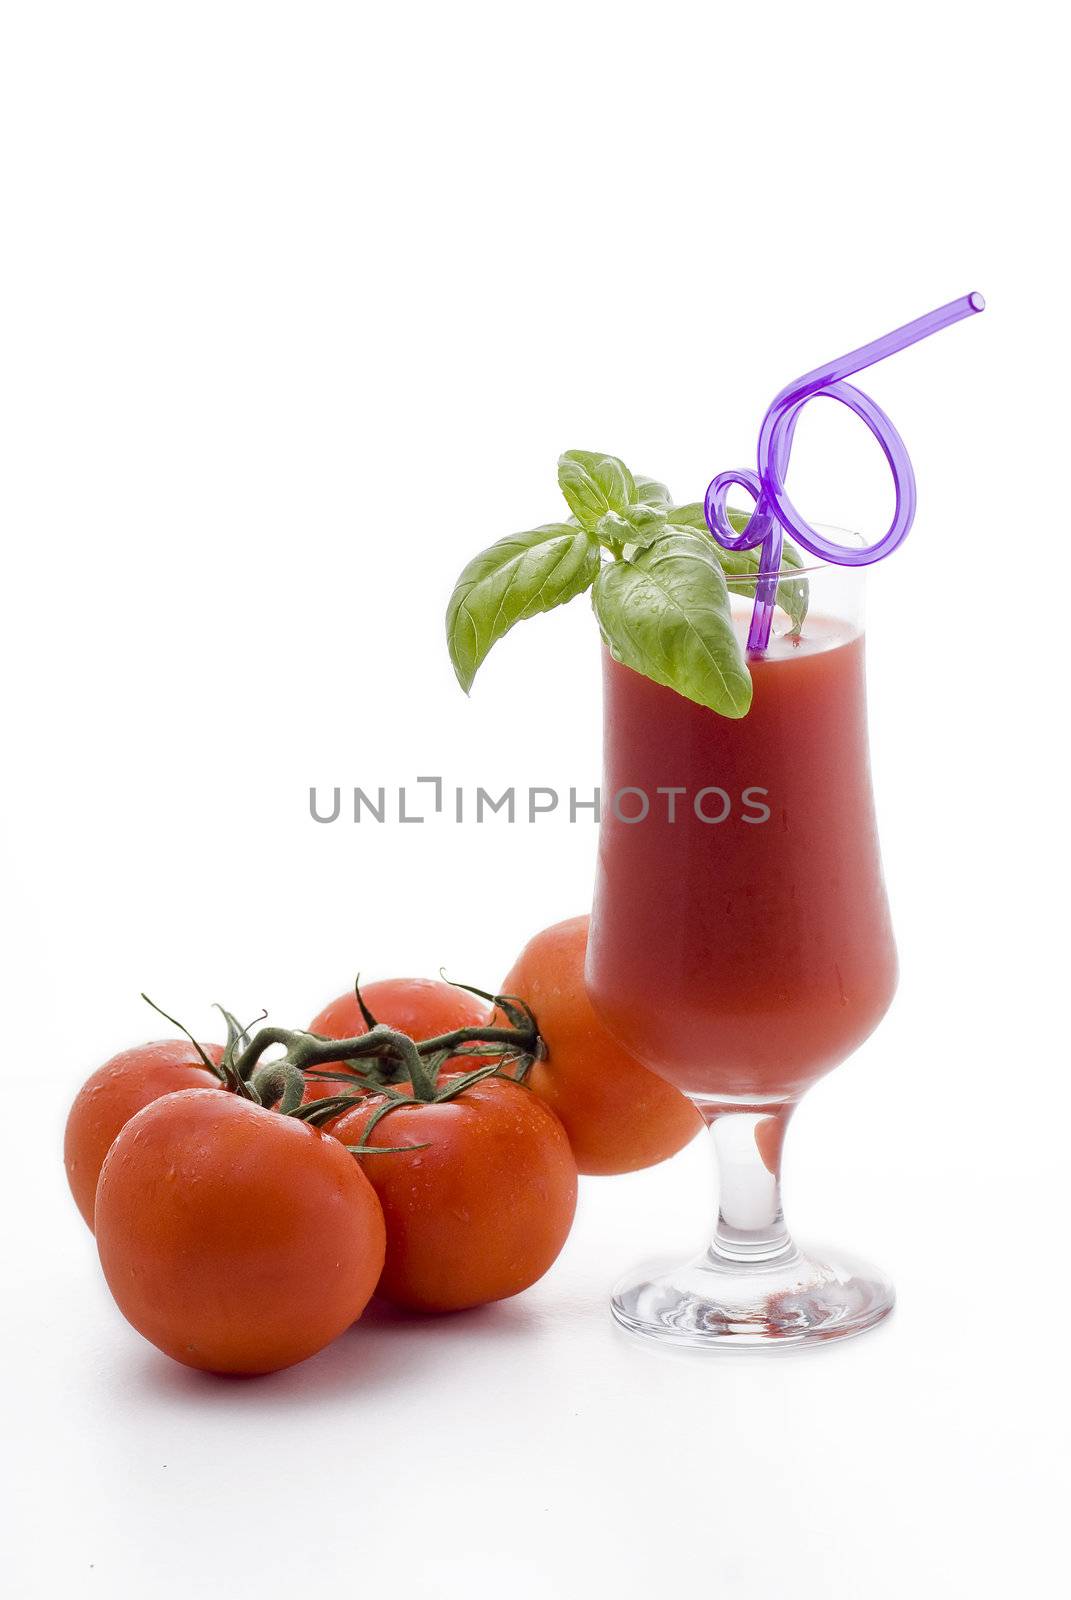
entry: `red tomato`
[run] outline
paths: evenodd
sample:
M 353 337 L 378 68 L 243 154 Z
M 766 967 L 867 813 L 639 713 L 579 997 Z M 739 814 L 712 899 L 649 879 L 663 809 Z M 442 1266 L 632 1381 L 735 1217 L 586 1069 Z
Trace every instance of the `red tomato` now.
M 692 1139 L 702 1125 L 695 1107 L 676 1089 L 648 1069 L 609 1034 L 588 1000 L 583 977 L 589 918 L 583 915 L 545 929 L 527 944 L 502 985 L 501 993 L 523 997 L 532 1009 L 547 1051 L 546 1059 L 534 1063 L 525 1081 L 564 1123 L 580 1173 L 601 1175 L 621 1173 L 653 1165 L 674 1154 Z
M 318 1352 L 361 1315 L 380 1274 L 384 1257 L 384 1223 L 379 1201 L 354 1158 L 329 1134 L 221 1090 L 192 1089 L 166 1096 L 139 1112 L 124 1126 L 105 1158 L 98 1186 L 95 1215 L 98 1248 L 107 1283 L 121 1311 L 137 1330 L 168 1355 L 191 1367 L 225 1373 L 262 1374 L 292 1365 Z
M 374 1146 L 427 1145 L 422 1149 L 365 1156 L 360 1161 L 382 1204 L 387 1230 L 386 1260 L 377 1293 L 399 1305 L 425 1311 L 458 1310 L 511 1296 L 530 1286 L 546 1272 L 562 1249 L 574 1216 L 577 1188 L 576 1168 L 563 1127 L 538 1098 L 522 1086 L 494 1076 L 468 1088 L 447 1102 L 406 1104 L 378 1121 L 368 1140 Z M 371 1096 L 332 1125 L 334 1138 L 356 1145 L 383 1096 Z
M 379 1022 L 403 1032 L 418 1041 L 466 1027 L 474 1027 L 490 1022 L 492 1006 L 478 997 L 441 980 L 410 978 L 381 980 L 362 987 L 362 994 L 370 1010 Z M 367 1030 L 353 990 L 330 1002 L 310 1023 L 309 1031 L 335 1040 L 364 1034 Z
M 375 1020 L 420 1041 L 464 1028 L 477 1027 L 491 1022 L 493 1007 L 482 999 L 444 981 L 414 978 L 381 980 L 362 987 L 362 994 Z M 353 1038 L 368 1031 L 352 990 L 331 1002 L 310 1022 L 308 1031 L 332 1039 Z M 346 1086 L 313 1078 L 306 1086 L 305 1101 L 326 1096 Z M 453 1059 L 449 1070 L 474 1070 L 491 1063 L 492 1057 L 466 1057 Z M 328 1070 L 344 1070 L 340 1062 Z
M 97 1180 L 107 1151 L 121 1128 L 136 1112 L 162 1096 L 186 1088 L 220 1086 L 219 1082 L 204 1066 L 190 1041 L 177 1039 L 149 1043 L 118 1054 L 93 1073 L 80 1090 L 68 1115 L 64 1143 L 64 1157 L 69 1186 L 82 1215 L 92 1231 Z M 208 1043 L 202 1047 L 213 1063 L 222 1060 L 223 1047 Z
M 787 1124 L 793 1108 L 785 1107 L 777 1114 L 762 1118 L 756 1122 L 754 1133 L 756 1145 L 763 1163 L 772 1174 L 777 1176 L 779 1172 Z

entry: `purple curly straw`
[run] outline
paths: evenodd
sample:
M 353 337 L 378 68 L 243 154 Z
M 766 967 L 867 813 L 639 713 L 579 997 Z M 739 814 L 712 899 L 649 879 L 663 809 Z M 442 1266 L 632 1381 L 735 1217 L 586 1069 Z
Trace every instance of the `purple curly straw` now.
M 762 652 L 768 645 L 781 563 L 783 533 L 787 530 L 801 547 L 823 560 L 847 566 L 869 565 L 887 556 L 904 540 L 912 525 L 917 502 L 913 468 L 902 439 L 884 411 L 863 392 L 843 380 L 985 307 L 983 296 L 973 292 L 808 373 L 780 391 L 765 414 L 758 437 L 756 474 L 747 470 L 721 472 L 711 481 L 705 496 L 705 518 L 712 537 L 727 550 L 748 549 L 762 545 L 747 649 Z M 843 403 L 867 425 L 885 454 L 891 470 L 896 497 L 893 521 L 884 536 L 872 545 L 852 548 L 827 540 L 801 517 L 784 490 L 795 425 L 804 405 L 819 394 Z M 743 486 L 757 503 L 744 531 L 737 534 L 727 519 L 727 495 L 731 485 Z

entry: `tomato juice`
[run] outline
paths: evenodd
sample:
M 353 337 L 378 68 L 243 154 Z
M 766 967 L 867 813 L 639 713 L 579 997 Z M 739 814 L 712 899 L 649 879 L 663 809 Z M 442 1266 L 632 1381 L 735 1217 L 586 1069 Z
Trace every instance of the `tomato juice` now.
M 604 795 L 681 789 L 672 822 L 665 805 L 651 806 L 641 820 L 624 820 L 641 807 L 604 807 L 586 973 L 591 999 L 609 1027 L 643 1062 L 697 1100 L 791 1100 L 863 1042 L 886 1011 L 896 986 L 897 962 L 880 861 L 869 770 L 863 635 L 849 624 L 819 617 L 806 620 L 802 637 L 774 636 L 766 653 L 750 659 L 754 701 L 744 718 L 727 719 L 604 655 Z M 717 787 L 735 802 L 727 809 L 715 800 L 696 806 L 695 796 Z M 740 805 L 736 797 L 764 790 L 761 805 Z

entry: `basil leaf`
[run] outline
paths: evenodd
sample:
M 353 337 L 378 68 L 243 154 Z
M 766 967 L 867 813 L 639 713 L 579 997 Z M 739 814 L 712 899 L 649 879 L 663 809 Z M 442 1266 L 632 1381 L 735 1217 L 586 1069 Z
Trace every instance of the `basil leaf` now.
M 664 511 L 668 512 L 672 505 L 672 499 L 666 485 L 656 480 L 641 476 L 633 476 L 637 502 L 661 507 Z
M 630 507 L 624 518 L 627 525 L 626 540 L 628 544 L 644 548 L 663 535 L 667 526 L 666 509 L 647 501 Z
M 635 484 L 631 473 L 619 458 L 593 452 L 575 450 L 565 452 L 558 460 L 558 482 L 572 512 L 586 528 L 592 528 L 608 512 L 623 514 L 635 498 Z
M 476 673 L 495 642 L 520 620 L 563 604 L 591 586 L 601 561 L 600 545 L 592 533 L 571 523 L 553 523 L 501 539 L 468 563 L 455 585 L 447 610 L 446 625 L 449 651 L 457 678 L 467 694 Z
M 703 533 L 710 539 L 722 569 L 731 578 L 745 580 L 758 573 L 761 554 L 761 545 L 748 550 L 730 551 L 721 546 L 710 536 L 702 502 L 695 502 L 673 509 L 668 514 L 668 524 L 692 528 Z M 799 633 L 807 614 L 809 605 L 809 587 L 807 577 L 796 578 L 780 577 L 777 589 L 777 603 L 789 616 L 793 624 L 792 633 Z M 804 562 L 800 552 L 789 539 L 784 538 L 780 568 L 803 568 Z M 730 524 L 736 532 L 742 532 L 748 522 L 748 514 L 730 509 L 728 515 Z M 731 592 L 753 597 L 756 589 L 755 582 L 733 581 Z
M 617 555 L 632 549 L 645 547 L 663 534 L 666 527 L 666 514 L 663 509 L 649 504 L 638 504 L 629 507 L 623 515 L 615 512 L 608 512 L 599 518 L 592 531 L 600 541 Z
M 644 548 L 663 534 L 669 512 L 672 506 L 672 499 L 666 486 L 656 480 L 640 477 L 634 478 L 635 500 L 626 513 L 624 519 L 627 525 L 625 540 L 626 547 Z
M 668 513 L 668 521 L 675 526 L 685 526 L 710 535 L 705 516 L 703 502 L 692 502 L 684 505 L 672 507 Z M 730 523 L 735 531 L 741 531 L 746 522 L 746 515 L 730 509 L 729 514 Z M 744 518 L 739 527 L 737 521 Z
M 745 715 L 751 703 L 752 685 L 743 650 L 732 625 L 726 580 L 710 539 L 698 540 L 692 530 L 671 531 L 630 558 L 605 563 L 597 574 L 592 601 L 604 640 L 615 659 L 700 704 L 734 719 Z

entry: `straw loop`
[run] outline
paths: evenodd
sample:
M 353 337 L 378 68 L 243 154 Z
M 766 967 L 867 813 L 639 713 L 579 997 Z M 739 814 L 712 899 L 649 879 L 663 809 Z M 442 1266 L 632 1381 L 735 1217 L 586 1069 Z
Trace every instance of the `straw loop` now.
M 804 550 L 831 563 L 853 567 L 872 564 L 892 553 L 909 533 L 916 510 L 916 482 L 905 444 L 886 412 L 864 392 L 843 380 L 960 319 L 985 309 L 981 294 L 969 294 L 807 374 L 782 389 L 768 408 L 760 428 L 757 450 L 758 472 L 728 471 L 715 475 L 707 489 L 704 505 L 706 523 L 713 538 L 728 551 L 762 546 L 747 649 L 762 652 L 769 643 L 785 530 Z M 895 498 L 894 516 L 885 534 L 869 546 L 844 546 L 828 539 L 805 521 L 786 493 L 785 482 L 796 423 L 805 404 L 819 395 L 839 401 L 860 418 L 873 434 L 885 456 L 893 479 Z M 728 520 L 727 495 L 733 484 L 746 489 L 757 503 L 744 531 L 737 533 Z

